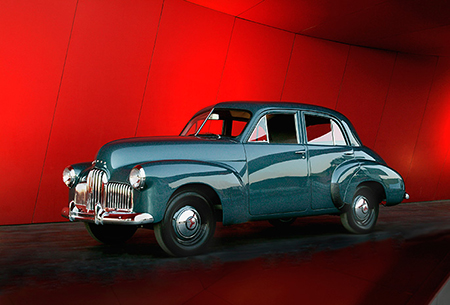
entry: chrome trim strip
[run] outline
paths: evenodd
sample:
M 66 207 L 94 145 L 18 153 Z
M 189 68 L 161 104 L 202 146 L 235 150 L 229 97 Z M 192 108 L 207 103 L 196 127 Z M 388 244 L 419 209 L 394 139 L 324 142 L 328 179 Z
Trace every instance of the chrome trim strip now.
M 61 213 L 63 217 L 67 218 L 71 221 L 75 221 L 88 222 L 95 223 L 99 225 L 111 224 L 122 225 L 139 225 L 150 224 L 154 222 L 154 217 L 148 213 L 142 213 L 124 212 L 116 211 L 108 212 L 101 207 L 101 205 L 96 205 L 94 213 L 90 212 L 84 212 L 76 206 L 76 205 L 72 200 L 68 207 L 64 208 Z

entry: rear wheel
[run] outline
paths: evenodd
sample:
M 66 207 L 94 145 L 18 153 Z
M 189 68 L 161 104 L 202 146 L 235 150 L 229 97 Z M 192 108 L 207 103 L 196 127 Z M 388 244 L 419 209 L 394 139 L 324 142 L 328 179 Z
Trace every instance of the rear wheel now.
M 137 226 L 121 225 L 97 225 L 93 223 L 85 223 L 87 230 L 92 237 L 98 241 L 106 244 L 115 245 L 124 243 L 132 237 L 137 230 Z
M 357 189 L 353 198 L 352 204 L 349 207 L 347 211 L 341 214 L 341 221 L 344 227 L 349 231 L 353 233 L 367 233 L 371 231 L 374 227 L 376 223 L 378 217 L 379 211 L 379 200 L 377 200 L 377 197 L 369 187 L 363 186 Z
M 178 194 L 170 200 L 164 217 L 162 221 L 154 226 L 155 236 L 162 249 L 169 254 L 175 256 L 189 256 L 198 254 L 205 251 L 211 238 L 214 234 L 216 224 L 213 212 L 207 198 L 199 193 L 189 191 Z

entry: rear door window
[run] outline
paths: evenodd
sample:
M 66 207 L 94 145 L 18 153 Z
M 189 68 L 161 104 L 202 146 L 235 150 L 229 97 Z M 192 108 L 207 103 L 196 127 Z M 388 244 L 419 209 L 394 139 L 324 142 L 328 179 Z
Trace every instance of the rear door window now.
M 344 134 L 342 130 L 338 124 L 334 119 L 328 117 L 308 114 L 305 114 L 306 139 L 308 144 L 319 145 L 339 146 L 343 146 L 347 145 Z

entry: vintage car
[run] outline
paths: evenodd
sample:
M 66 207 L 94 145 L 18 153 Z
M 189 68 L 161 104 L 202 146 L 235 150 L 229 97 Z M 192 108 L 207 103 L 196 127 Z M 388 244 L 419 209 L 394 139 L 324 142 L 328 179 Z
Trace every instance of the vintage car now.
M 164 251 L 173 256 L 195 255 L 204 251 L 214 233 L 217 221 L 227 225 L 257 220 L 268 220 L 275 226 L 288 226 L 299 216 L 324 215 L 340 215 L 343 226 L 352 233 L 365 233 L 372 230 L 377 220 L 380 204 L 388 206 L 396 205 L 408 197 L 402 177 L 385 163 L 379 155 L 363 145 L 348 119 L 336 111 L 316 106 L 293 103 L 225 102 L 203 109 L 193 116 L 179 136 L 131 138 L 114 141 L 103 146 L 92 163 L 73 164 L 64 169 L 63 180 L 69 188 L 69 206 L 63 209 L 62 215 L 73 221 L 82 221 L 91 235 L 100 242 L 111 244 L 126 242 L 138 228 L 153 228 L 157 241 Z

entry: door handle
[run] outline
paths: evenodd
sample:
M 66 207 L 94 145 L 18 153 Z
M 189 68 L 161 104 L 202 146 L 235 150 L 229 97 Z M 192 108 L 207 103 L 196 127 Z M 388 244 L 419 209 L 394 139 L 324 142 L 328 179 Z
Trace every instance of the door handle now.
M 299 151 L 295 151 L 295 155 L 296 154 L 300 155 L 302 159 L 305 159 L 306 157 L 306 150 L 297 150 Z
M 347 156 L 353 156 L 354 155 L 354 151 L 352 150 L 353 151 L 348 151 L 344 152 L 344 155 Z

